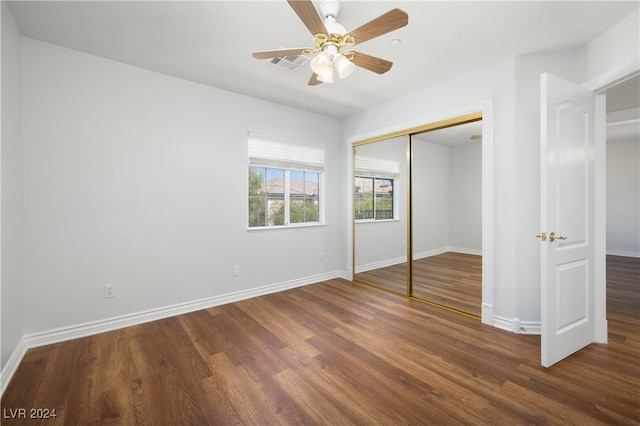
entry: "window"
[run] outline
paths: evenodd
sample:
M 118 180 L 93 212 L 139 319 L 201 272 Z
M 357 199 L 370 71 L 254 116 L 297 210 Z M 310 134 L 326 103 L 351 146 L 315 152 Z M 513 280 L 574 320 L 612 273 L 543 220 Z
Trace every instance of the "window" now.
M 399 165 L 397 162 L 388 160 L 358 156 L 356 157 L 354 205 L 355 205 L 355 220 L 387 220 L 396 218 L 397 204 L 394 190 L 395 182 L 399 177 Z
M 394 219 L 394 180 L 368 177 L 357 176 L 355 179 L 355 216 L 356 220 L 360 220 L 373 219 L 377 220 Z
M 320 147 L 297 144 L 251 133 L 249 139 L 248 215 L 248 228 L 275 227 L 321 223 L 321 189 L 324 165 L 324 150 Z

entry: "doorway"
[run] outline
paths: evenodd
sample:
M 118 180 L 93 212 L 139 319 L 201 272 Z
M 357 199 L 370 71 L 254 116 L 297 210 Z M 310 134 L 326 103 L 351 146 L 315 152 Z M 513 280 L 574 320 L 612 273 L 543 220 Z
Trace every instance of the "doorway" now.
M 607 343 L 607 306 L 608 298 L 606 274 L 607 261 L 606 254 L 612 249 L 607 234 L 612 228 L 605 212 L 611 209 L 611 190 L 618 191 L 605 172 L 618 171 L 619 165 L 611 165 L 605 135 L 611 143 L 611 126 L 605 127 L 605 112 L 610 119 L 612 99 L 608 99 L 617 87 L 626 87 L 628 80 L 634 89 L 633 102 L 638 102 L 637 70 L 607 76 L 607 80 L 599 78 L 580 86 L 547 74 L 542 74 L 543 111 L 542 134 L 543 153 L 541 157 L 542 228 L 562 228 L 562 235 L 554 246 L 542 245 L 542 360 L 543 366 L 549 366 L 591 343 Z M 583 174 L 590 179 L 572 179 L 571 184 L 591 186 L 587 193 L 591 197 L 565 197 L 560 192 L 570 173 L 564 173 L 559 181 L 558 169 L 568 166 L 575 172 Z M 631 144 L 636 153 L 622 156 L 634 158 L 630 163 L 631 176 L 621 179 L 628 182 L 638 182 L 638 155 L 640 155 L 638 129 L 638 108 L 634 106 L 635 116 L 632 120 L 636 129 L 634 140 Z M 633 242 L 638 242 L 640 235 L 636 211 L 631 222 L 623 226 L 626 234 L 634 233 Z M 553 150 L 558 148 L 557 140 L 564 141 L 565 152 L 570 152 L 571 156 L 557 157 L 545 151 L 549 140 Z M 558 201 L 569 207 L 583 201 L 585 206 L 564 216 L 557 207 Z M 638 186 L 634 185 L 630 197 L 626 195 L 624 204 L 638 206 Z M 589 262 L 571 260 L 572 253 L 589 255 Z M 580 157 L 575 154 L 584 151 L 588 147 L 593 155 Z M 589 164 L 589 169 L 575 166 L 578 160 Z M 580 194 L 574 187 L 565 185 L 565 190 Z M 579 145 L 577 149 L 569 148 L 568 142 Z M 575 283 L 570 292 L 567 284 L 571 280 Z M 546 185 L 549 177 L 554 179 L 552 186 Z M 588 119 L 589 128 L 580 124 Z M 560 286 L 556 283 L 561 279 L 566 281 Z M 537 236 L 544 241 L 545 237 L 543 233 Z M 640 246 L 636 245 L 636 253 L 640 253 Z M 571 161 L 552 161 L 557 158 Z M 589 212 L 581 220 L 582 212 Z M 559 126 L 559 118 L 565 121 Z M 586 303 L 574 303 L 583 299 Z M 549 187 L 553 192 L 548 197 Z M 559 287 L 564 293 L 557 292 Z M 608 96 L 597 96 L 604 93 Z
M 607 119 L 606 142 L 606 260 L 607 279 L 606 302 L 607 320 L 629 313 L 637 313 L 640 300 L 640 289 L 629 286 L 620 289 L 620 283 L 625 283 L 625 277 L 636 277 L 636 283 L 640 266 L 640 198 L 640 74 L 611 87 L 606 90 L 606 105 Z

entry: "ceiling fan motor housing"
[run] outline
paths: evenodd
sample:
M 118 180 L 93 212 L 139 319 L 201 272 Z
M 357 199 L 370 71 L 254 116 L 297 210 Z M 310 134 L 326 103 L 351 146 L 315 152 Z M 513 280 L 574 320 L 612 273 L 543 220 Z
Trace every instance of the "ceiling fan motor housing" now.
M 337 17 L 341 9 L 340 3 L 336 0 L 326 0 L 321 3 L 320 8 L 320 14 L 323 18 L 323 21 L 328 34 L 336 34 L 343 35 L 347 32 L 346 28 L 337 22 Z
M 325 20 L 329 17 L 337 18 L 338 15 L 341 9 L 340 3 L 336 0 L 326 0 L 321 3 L 320 8 L 320 14 Z

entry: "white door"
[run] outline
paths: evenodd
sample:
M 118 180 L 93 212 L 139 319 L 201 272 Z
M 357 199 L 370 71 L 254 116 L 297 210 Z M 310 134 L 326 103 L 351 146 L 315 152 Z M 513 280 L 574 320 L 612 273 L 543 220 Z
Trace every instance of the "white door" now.
M 539 235 L 541 247 L 541 325 L 542 331 L 541 362 L 543 366 L 548 367 L 595 341 L 595 247 L 594 243 L 595 225 L 595 93 L 550 74 L 546 73 L 541 76 L 541 104 L 542 110 L 541 147 L 541 231 Z

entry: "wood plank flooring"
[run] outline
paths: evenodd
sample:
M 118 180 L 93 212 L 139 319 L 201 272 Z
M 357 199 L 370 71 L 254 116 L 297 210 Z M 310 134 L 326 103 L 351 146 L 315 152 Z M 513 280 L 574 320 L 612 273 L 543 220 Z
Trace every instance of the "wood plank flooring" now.
M 481 313 L 482 293 L 482 256 L 452 252 L 447 252 L 441 254 L 420 259 L 414 260 L 413 265 L 413 295 L 464 312 L 480 317 Z M 406 294 L 406 262 L 356 274 L 356 279 L 377 286 L 402 294 Z
M 407 298 L 337 279 L 80 339 L 29 350 L 2 398 L 2 425 L 197 425 L 379 424 L 478 425 L 631 425 L 640 423 L 640 282 L 640 259 L 609 258 L 609 344 L 594 344 L 547 370 L 540 366 L 540 336 L 517 335 L 482 324 L 477 320 Z M 45 420 L 6 418 L 20 409 L 55 409 L 57 417 Z

